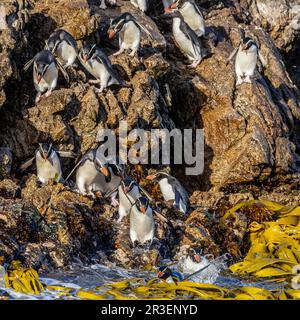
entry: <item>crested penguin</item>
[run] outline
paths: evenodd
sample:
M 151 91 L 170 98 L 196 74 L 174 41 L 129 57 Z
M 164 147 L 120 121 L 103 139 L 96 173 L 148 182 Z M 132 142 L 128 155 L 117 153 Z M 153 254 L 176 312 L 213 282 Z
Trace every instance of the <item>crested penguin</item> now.
M 245 82 L 246 83 L 251 83 L 251 79 L 253 76 L 259 59 L 264 67 L 265 65 L 265 61 L 261 54 L 257 44 L 254 40 L 249 37 L 243 37 L 243 38 L 238 47 L 232 52 L 227 61 L 226 66 L 235 56 L 235 72 L 237 76 L 236 85 L 240 85 Z
M 119 217 L 117 222 L 121 222 L 123 218 L 129 214 L 132 207 L 136 200 L 142 196 L 140 192 L 140 187 L 136 181 L 129 177 L 125 177 L 127 178 L 123 179 L 118 189 L 119 199 L 119 207 L 118 209 Z
M 101 92 L 109 86 L 116 84 L 116 85 L 121 84 L 117 78 L 116 72 L 114 70 L 109 59 L 103 50 L 102 50 L 95 45 L 86 44 L 80 51 L 79 55 L 79 59 L 81 63 L 89 73 L 93 75 L 97 80 L 90 80 L 89 83 L 94 84 L 100 84 L 100 88 L 95 90 L 98 92 Z
M 152 208 L 150 207 L 149 200 L 145 197 L 139 197 L 132 206 L 130 212 L 130 238 L 134 247 L 137 243 L 144 244 L 148 242 L 150 247 L 154 237 L 154 233 L 155 227 Z
M 139 9 L 143 12 L 146 12 L 148 10 L 149 6 L 149 1 L 151 0 L 131 0 L 129 1 L 133 4 L 132 5 Z
M 138 51 L 140 46 L 141 34 L 141 29 L 148 35 L 152 38 L 152 36 L 148 30 L 140 23 L 130 14 L 130 13 L 126 12 L 117 18 L 111 21 L 110 26 L 108 32 L 109 39 L 112 39 L 116 33 L 119 33 L 119 50 L 112 55 L 116 56 L 122 53 L 126 50 L 131 50 L 130 56 L 134 56 Z
M 105 196 L 109 193 L 113 192 L 113 201 L 115 196 L 113 191 L 117 191 L 118 187 L 121 182 L 121 178 L 119 172 L 113 168 L 116 166 L 104 160 L 97 155 L 97 149 L 92 149 L 84 155 L 76 166 L 76 185 L 80 193 L 84 195 L 89 195 L 95 198 L 94 192 L 101 192 L 101 194 Z
M 179 261 L 179 266 L 182 272 L 186 274 L 191 274 L 203 268 L 205 264 L 203 266 L 203 262 L 207 262 L 206 265 L 208 262 L 204 257 L 201 257 L 201 249 L 197 248 L 191 248 L 191 247 L 186 250 L 180 258 Z
M 158 271 L 157 273 L 157 277 L 160 279 L 164 280 L 168 283 L 176 283 L 184 280 L 184 278 L 182 274 L 174 270 L 173 270 L 167 266 L 161 266 Z
M 178 8 L 178 9 L 187 25 L 195 32 L 198 37 L 204 36 L 205 34 L 205 23 L 203 15 L 201 11 L 194 0 L 179 0 L 173 4 L 168 8 L 164 8 L 166 12 L 172 11 L 172 9 Z
M 198 64 L 202 61 L 203 55 L 203 49 L 200 41 L 197 35 L 188 25 L 184 20 L 182 16 L 179 11 L 172 11 L 171 14 L 173 18 L 172 28 L 174 39 L 176 44 L 180 49 L 183 54 L 192 62 L 189 66 L 193 68 L 197 67 Z
M 76 41 L 71 34 L 66 31 L 62 29 L 58 29 L 52 33 L 46 43 L 46 46 L 52 53 L 57 55 L 61 62 L 64 68 L 66 68 L 74 63 L 77 57 L 77 45 Z
M 62 181 L 62 172 L 61 167 L 60 160 L 59 156 L 66 157 L 74 157 L 74 154 L 72 152 L 64 151 L 57 151 L 53 148 L 52 144 L 40 143 L 35 153 L 35 156 L 27 161 L 20 167 L 21 171 L 25 170 L 30 166 L 31 166 L 35 158 L 36 163 L 37 175 L 38 180 L 42 183 L 48 183 L 48 181 L 53 180 L 57 182 Z
M 183 213 L 186 214 L 188 210 L 189 206 L 189 198 L 187 192 L 178 180 L 174 177 L 165 172 L 159 172 L 155 174 L 147 176 L 146 179 L 158 182 L 164 199 L 166 201 L 173 201 L 173 207 L 176 208 Z
M 35 57 L 25 64 L 23 70 L 27 71 L 33 63 L 33 77 L 35 89 L 38 91 L 35 101 L 37 103 L 39 102 L 43 93 L 46 92 L 45 95 L 46 97 L 50 96 L 52 92 L 55 88 L 57 84 L 58 74 L 58 68 L 62 73 L 68 83 L 69 77 L 59 62 L 55 58 L 52 53 L 48 50 L 44 50 L 35 55 Z

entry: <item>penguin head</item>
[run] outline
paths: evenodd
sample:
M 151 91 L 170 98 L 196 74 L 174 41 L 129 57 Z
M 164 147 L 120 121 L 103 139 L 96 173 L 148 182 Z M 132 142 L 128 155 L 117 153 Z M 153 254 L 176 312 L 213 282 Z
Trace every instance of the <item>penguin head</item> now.
M 122 28 L 125 23 L 130 21 L 134 20 L 133 16 L 130 13 L 126 12 L 120 16 L 114 19 L 111 19 L 109 29 L 108 28 L 108 33 L 109 39 L 112 39 Z
M 161 171 L 154 174 L 150 175 L 149 174 L 146 178 L 147 180 L 156 181 L 154 182 L 159 181 L 160 181 L 160 180 L 169 176 L 169 174 L 165 172 Z
M 139 188 L 139 187 L 136 181 L 129 177 L 127 177 L 121 182 L 122 188 L 125 194 L 127 194 L 131 192 L 134 188 Z
M 97 47 L 96 47 L 95 43 L 94 45 L 89 44 L 85 44 L 81 49 L 79 54 L 82 59 L 85 63 L 89 60 L 91 59 L 95 52 Z
M 195 248 L 189 248 L 188 252 L 188 256 L 192 261 L 196 263 L 200 263 L 201 261 L 201 249 L 197 248 L 193 249 Z
M 40 143 L 37 152 L 39 152 L 40 155 L 42 159 L 51 163 L 52 163 L 51 155 L 53 151 L 52 144 Z
M 243 51 L 247 51 L 248 50 L 253 46 L 255 46 L 257 49 L 257 45 L 255 41 L 249 37 L 244 37 L 246 38 L 243 38 L 241 46 Z
M 34 69 L 37 77 L 37 81 L 39 84 L 45 74 L 49 66 L 49 63 L 41 61 L 36 61 L 34 64 Z
M 141 197 L 137 199 L 136 204 L 137 209 L 143 214 L 145 214 L 147 212 L 149 205 L 149 200 L 145 197 Z

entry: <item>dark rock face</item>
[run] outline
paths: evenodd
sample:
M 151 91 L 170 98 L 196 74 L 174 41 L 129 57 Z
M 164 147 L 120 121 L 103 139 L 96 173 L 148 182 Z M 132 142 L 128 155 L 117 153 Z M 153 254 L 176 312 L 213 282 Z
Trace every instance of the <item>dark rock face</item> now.
M 67 266 L 75 256 L 87 262 L 93 257 L 103 262 L 107 258 L 116 263 L 129 267 L 157 263 L 161 257 L 173 257 L 179 245 L 199 244 L 208 253 L 237 252 L 245 229 L 242 218 L 238 223 L 242 233 L 230 239 L 230 226 L 226 230 L 230 244 L 226 247 L 218 234 L 218 217 L 225 206 L 239 202 L 243 197 L 236 191 L 230 199 L 222 190 L 234 184 L 260 184 L 270 180 L 283 181 L 285 176 L 298 173 L 300 143 L 298 125 L 300 118 L 300 99 L 298 74 L 299 64 L 294 57 L 299 53 L 299 21 L 300 11 L 298 1 L 279 1 L 275 7 L 271 1 L 198 1 L 203 7 L 209 36 L 203 43 L 212 53 L 194 70 L 187 68 L 186 62 L 172 39 L 171 19 L 155 8 L 149 16 L 142 14 L 127 1 L 120 1 L 120 7 L 100 10 L 98 1 L 77 0 L 29 1 L 4 0 L 0 6 L 0 162 L 0 214 L 0 254 L 9 259 L 20 257 L 28 264 L 43 270 Z M 160 240 L 149 253 L 137 254 L 134 260 L 128 233 L 128 220 L 121 229 L 116 223 L 116 212 L 103 200 L 93 201 L 77 194 L 62 185 L 49 185 L 39 188 L 35 185 L 34 166 L 27 176 L 20 176 L 18 168 L 22 161 L 32 156 L 39 142 L 52 142 L 60 150 L 77 152 L 78 156 L 97 146 L 97 131 L 102 128 L 117 130 L 122 119 L 127 121 L 129 129 L 174 128 L 205 129 L 205 166 L 203 174 L 197 177 L 184 177 L 181 168 L 174 167 L 173 172 L 190 191 L 195 206 L 204 206 L 213 209 L 215 219 L 208 219 L 203 209 L 196 208 L 186 221 L 173 210 L 167 209 L 171 225 L 167 225 L 158 219 L 156 236 Z M 50 33 L 57 28 L 63 28 L 72 34 L 80 46 L 85 41 L 94 42 L 106 50 L 119 77 L 124 80 L 126 86 L 108 89 L 99 95 L 87 81 L 92 78 L 79 66 L 68 68 L 71 81 L 69 85 L 60 77 L 59 83 L 52 95 L 36 104 L 31 72 L 23 73 L 22 66 L 41 49 Z M 233 63 L 226 66 L 227 57 L 240 41 L 240 28 L 259 41 L 267 66 L 261 73 L 257 71 L 253 83 L 236 87 Z M 111 54 L 117 50 L 117 39 L 109 41 L 107 35 L 109 20 L 126 11 L 130 12 L 151 31 L 153 40 L 143 34 L 140 58 L 132 58 L 124 54 L 114 58 Z M 146 168 L 131 166 L 127 172 L 140 180 L 146 176 Z M 71 160 L 63 160 L 63 171 L 65 177 L 74 165 Z M 275 199 L 282 199 L 277 192 L 267 191 Z M 252 193 L 249 198 L 262 195 Z M 167 86 L 171 94 L 167 96 Z

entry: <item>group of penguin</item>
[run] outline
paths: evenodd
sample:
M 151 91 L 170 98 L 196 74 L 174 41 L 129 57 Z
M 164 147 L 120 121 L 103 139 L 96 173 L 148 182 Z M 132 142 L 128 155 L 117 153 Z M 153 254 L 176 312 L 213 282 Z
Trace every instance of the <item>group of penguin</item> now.
M 71 173 L 76 170 L 76 188 L 79 193 L 93 197 L 99 192 L 102 196 L 110 198 L 112 205 L 118 206 L 119 222 L 126 216 L 130 216 L 130 237 L 133 244 L 151 245 L 154 235 L 155 227 L 150 197 L 136 181 L 125 175 L 125 165 L 118 163 L 118 158 L 112 159 L 103 159 L 96 148 L 86 153 L 77 164 Z M 66 30 L 58 29 L 50 35 L 43 50 L 35 55 L 24 67 L 25 72 L 33 65 L 33 82 L 37 92 L 36 103 L 40 100 L 44 93 L 47 98 L 57 86 L 58 72 L 61 71 L 66 80 L 70 81 L 66 69 L 74 64 L 77 58 L 83 66 L 95 79 L 88 82 L 99 85 L 96 91 L 101 92 L 106 88 L 114 84 L 119 85 L 123 84 L 113 68 L 109 58 L 103 50 L 94 44 L 85 43 L 79 51 L 75 39 Z M 194 0 L 162 0 L 165 13 L 172 15 L 172 29 L 175 43 L 190 62 L 190 66 L 195 68 L 206 55 L 200 39 L 206 35 L 205 22 L 201 11 Z M 119 50 L 112 55 L 118 55 L 130 50 L 130 56 L 134 56 L 139 51 L 142 31 L 151 37 L 151 33 L 131 14 L 127 12 L 114 19 L 111 19 L 108 31 L 108 38 L 111 39 L 119 33 Z M 21 169 L 25 170 L 36 160 L 37 175 L 39 182 L 44 184 L 51 180 L 63 182 L 60 157 L 75 157 L 71 152 L 56 151 L 52 145 L 40 144 L 33 158 L 22 165 Z M 246 82 L 251 82 L 259 58 L 262 60 L 257 43 L 249 37 L 242 36 L 239 46 L 232 53 L 227 62 L 235 57 L 236 86 Z M 173 207 L 186 214 L 189 208 L 189 198 L 187 192 L 177 179 L 165 172 L 159 172 L 146 178 L 158 182 L 165 201 L 171 201 Z M 148 9 L 150 0 L 130 0 L 132 4 L 144 12 Z M 105 1 L 102 0 L 100 8 L 106 9 Z M 196 263 L 196 254 L 192 253 L 192 262 Z M 108 0 L 109 4 L 115 5 L 117 0 Z M 165 268 L 163 274 L 169 274 L 169 269 Z
M 46 43 L 44 50 L 36 54 L 24 67 L 24 71 L 29 69 L 33 64 L 33 79 L 35 88 L 37 92 L 36 102 L 39 102 L 43 93 L 47 98 L 57 86 L 58 72 L 60 70 L 68 83 L 69 79 L 66 68 L 74 64 L 77 57 L 83 66 L 95 79 L 88 82 L 92 84 L 99 84 L 99 88 L 95 90 L 101 92 L 106 88 L 112 85 L 123 85 L 124 81 L 121 81 L 113 68 L 109 58 L 103 50 L 94 44 L 84 44 L 82 48 L 78 50 L 77 44 L 73 36 L 63 29 L 59 29 L 52 33 Z M 201 11 L 194 0 L 162 0 L 164 7 L 165 14 L 170 14 L 173 20 L 172 25 L 173 36 L 176 44 L 180 50 L 191 63 L 189 66 L 195 68 L 207 54 L 207 50 L 202 45 L 201 38 L 206 36 L 205 21 Z M 119 50 L 112 55 L 117 55 L 121 54 L 125 51 L 130 51 L 130 56 L 136 55 L 139 49 L 141 40 L 141 31 L 144 31 L 148 36 L 153 37 L 148 29 L 139 22 L 131 13 L 126 12 L 114 19 L 111 19 L 108 34 L 109 40 L 119 33 Z M 228 60 L 227 63 L 235 57 L 235 70 L 237 78 L 236 84 L 239 85 L 245 82 L 251 82 L 251 78 L 255 71 L 259 58 L 264 66 L 265 65 L 257 43 L 252 39 L 242 34 L 242 39 L 238 47 L 233 51 Z M 143 11 L 146 11 L 150 0 L 131 0 L 132 4 Z M 115 4 L 112 0 L 108 3 Z

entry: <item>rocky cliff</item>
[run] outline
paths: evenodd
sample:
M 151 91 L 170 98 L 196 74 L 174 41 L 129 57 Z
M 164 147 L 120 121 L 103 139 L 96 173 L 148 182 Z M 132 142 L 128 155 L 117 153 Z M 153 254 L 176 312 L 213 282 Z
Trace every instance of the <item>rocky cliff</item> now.
M 0 254 L 7 259 L 19 258 L 39 269 L 67 266 L 76 256 L 88 263 L 92 257 L 101 261 L 109 260 L 128 266 L 155 263 L 162 257 L 175 255 L 181 244 L 199 243 L 205 251 L 217 254 L 227 251 L 238 257 L 237 249 L 243 236 L 228 236 L 226 246 L 222 235 L 230 235 L 234 226 L 230 225 L 225 231 L 218 225 L 218 217 L 224 212 L 222 208 L 242 200 L 267 196 L 286 203 L 298 202 L 300 135 L 298 127 L 300 118 L 299 47 L 300 5 L 299 1 L 267 1 L 260 0 L 222 1 L 198 1 L 204 12 L 208 33 L 205 43 L 211 54 L 194 70 L 187 68 L 187 63 L 175 45 L 172 37 L 170 17 L 162 14 L 163 8 L 158 4 L 146 15 L 133 8 L 129 1 L 118 1 L 118 6 L 104 11 L 99 9 L 99 0 L 63 0 L 27 1 L 3 0 L 0 7 L 0 141 L 2 156 L 0 191 Z M 100 128 L 118 129 L 120 120 L 126 120 L 131 128 L 181 128 L 205 129 L 205 165 L 203 174 L 196 177 L 183 176 L 183 167 L 171 167 L 173 174 L 179 178 L 189 191 L 194 209 L 187 221 L 167 208 L 166 213 L 172 223 L 167 225 L 158 219 L 157 230 L 158 245 L 148 254 L 137 254 L 137 260 L 133 260 L 127 230 L 116 225 L 115 211 L 102 199 L 95 201 L 74 193 L 63 185 L 36 187 L 34 169 L 23 175 L 18 171 L 19 165 L 33 154 L 39 142 L 52 142 L 60 150 L 73 151 L 79 156 L 97 145 L 96 136 Z M 152 32 L 153 40 L 143 34 L 141 58 L 131 58 L 125 55 L 110 58 L 119 75 L 127 85 L 117 90 L 110 89 L 98 95 L 86 81 L 90 78 L 79 65 L 68 69 L 71 80 L 69 85 L 61 78 L 59 85 L 52 95 L 36 104 L 31 72 L 22 72 L 23 65 L 44 47 L 44 42 L 54 29 L 63 28 L 71 33 L 80 45 L 86 41 L 97 43 L 110 55 L 116 51 L 116 42 L 109 41 L 107 35 L 109 20 L 127 11 L 131 12 Z M 265 68 L 255 74 L 255 82 L 236 87 L 233 64 L 226 65 L 227 58 L 240 41 L 240 28 L 257 40 L 266 62 Z M 130 166 L 127 172 L 143 183 L 148 167 Z M 67 159 L 62 165 L 65 177 L 75 163 Z M 153 186 L 146 186 L 150 192 Z

